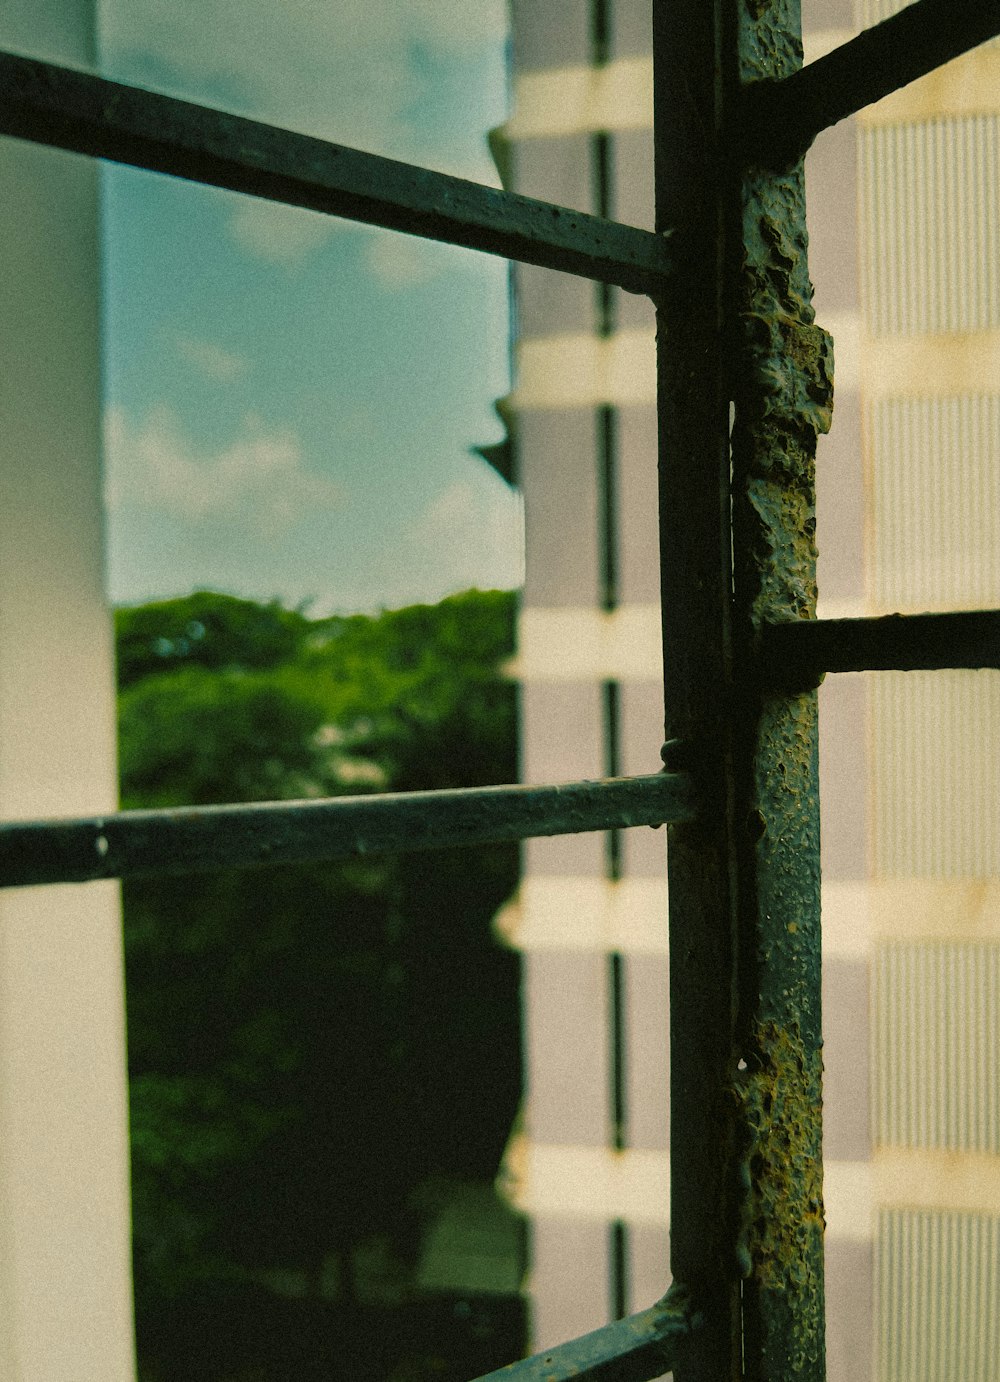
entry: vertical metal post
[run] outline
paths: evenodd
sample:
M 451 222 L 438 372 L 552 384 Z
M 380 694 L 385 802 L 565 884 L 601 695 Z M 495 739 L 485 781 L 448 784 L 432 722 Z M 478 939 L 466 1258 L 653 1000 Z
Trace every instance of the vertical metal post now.
M 677 271 L 669 292 L 658 305 L 661 547 L 668 763 L 696 767 L 702 791 L 701 820 L 671 829 L 672 1267 L 709 1326 L 680 1351 L 678 1382 L 705 1382 L 744 1377 L 750 1382 L 820 1382 L 824 1375 L 820 1085 L 821 1081 L 817 718 L 815 690 L 762 686 L 756 649 L 763 621 L 815 617 L 815 450 L 817 434 L 829 427 L 832 396 L 832 344 L 812 320 L 801 163 L 787 172 L 736 164 L 730 119 L 741 84 L 788 75 L 802 62 L 797 0 L 655 0 L 654 25 L 658 229 L 672 228 Z M 735 403 L 730 494 L 729 400 Z
M 820 1382 L 825 1377 L 821 1133 L 821 1056 L 817 706 L 815 689 L 764 687 L 754 671 L 761 622 L 816 617 L 815 458 L 817 435 L 830 427 L 833 369 L 831 340 L 814 322 L 808 266 L 802 162 L 786 172 L 751 165 L 740 170 L 742 263 L 737 272 L 738 321 L 733 444 L 733 534 L 737 664 L 737 803 L 741 956 L 740 1066 L 735 1080 L 742 1111 L 740 1250 L 744 1273 L 744 1369 L 749 1382 Z M 799 0 L 737 0 L 739 82 L 783 77 L 802 64 Z
M 729 397 L 726 358 L 725 238 L 728 211 L 718 158 L 723 129 L 722 22 L 729 0 L 653 0 L 657 230 L 671 230 L 677 270 L 657 307 L 659 490 L 666 733 L 665 762 L 695 766 L 701 794 L 699 822 L 670 830 L 671 1072 L 671 1263 L 675 1283 L 684 1284 L 705 1324 L 695 1337 L 680 1342 L 674 1376 L 681 1382 L 723 1382 L 741 1377 L 741 1320 L 734 1217 L 736 965 L 731 720 L 732 602 L 729 487 Z

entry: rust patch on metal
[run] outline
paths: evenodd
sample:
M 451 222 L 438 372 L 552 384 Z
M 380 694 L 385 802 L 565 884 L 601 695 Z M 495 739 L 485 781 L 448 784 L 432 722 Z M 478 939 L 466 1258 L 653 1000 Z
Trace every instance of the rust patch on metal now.
M 754 652 L 764 623 L 816 618 L 815 462 L 817 439 L 832 424 L 833 342 L 814 320 L 808 271 L 802 163 L 782 173 L 754 165 L 742 169 L 739 216 L 743 255 L 736 308 L 740 352 L 735 387 L 736 417 L 732 440 L 735 598 L 744 680 L 740 790 L 743 836 L 739 849 L 741 944 L 740 1064 L 734 1083 L 742 1130 L 736 1187 L 740 1206 L 737 1257 L 744 1278 L 745 1372 L 751 1382 L 820 1382 L 824 1375 L 823 1251 L 817 702 L 814 691 L 761 686 Z M 740 75 L 743 83 L 784 77 L 801 65 L 797 0 L 744 0 L 740 8 Z
M 752 1272 L 761 1288 L 787 1298 L 794 1291 L 797 1308 L 787 1310 L 785 1353 L 788 1372 L 809 1375 L 823 1361 L 822 1317 L 823 1313 L 822 1242 L 824 1227 L 820 1133 L 821 1055 L 796 1027 L 782 1027 L 772 1020 L 754 1026 L 749 1067 L 738 1091 L 749 1141 L 739 1180 L 745 1189 L 739 1253 L 748 1276 Z

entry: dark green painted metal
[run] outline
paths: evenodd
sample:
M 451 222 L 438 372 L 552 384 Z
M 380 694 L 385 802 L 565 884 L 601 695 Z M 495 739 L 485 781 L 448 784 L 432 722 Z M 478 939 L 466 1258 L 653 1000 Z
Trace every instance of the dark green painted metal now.
M 645 292 L 660 284 L 671 265 L 666 237 L 499 190 L 37 60 L 0 51 L 0 133 L 158 171 L 228 189 L 455 244 Z
M 679 1382 L 821 1382 L 824 1377 L 820 1088 L 821 1048 L 816 697 L 811 688 L 823 670 L 1000 665 L 1000 611 L 815 623 L 814 467 L 816 435 L 830 425 L 832 344 L 812 320 L 800 156 L 819 131 L 1000 31 L 998 0 L 921 0 L 801 72 L 798 0 L 653 0 L 657 231 L 656 235 L 23 57 L 0 53 L 0 132 L 646 291 L 657 300 L 661 543 L 668 768 L 699 768 L 696 782 L 679 772 L 632 780 L 132 813 L 87 820 L 20 823 L 0 827 L 0 884 L 13 885 L 323 859 L 671 822 L 672 1258 L 676 1287 L 653 1308 L 494 1374 L 481 1382 L 642 1382 L 671 1368 Z M 595 57 L 606 57 L 607 6 L 594 0 Z M 736 399 L 729 496 L 728 400 Z
M 894 614 L 879 617 L 829 620 L 799 620 L 764 625 L 760 631 L 761 675 L 770 686 L 816 686 L 824 673 L 870 670 L 926 670 L 950 668 L 1000 668 L 1000 611 L 991 610 L 910 615 Z
M 739 1251 L 744 1271 L 744 1366 L 747 1382 L 820 1382 L 825 1377 L 821 1131 L 820 915 L 817 708 L 815 691 L 788 694 L 761 686 L 753 650 L 762 623 L 816 617 L 815 456 L 817 435 L 830 426 L 832 402 L 832 342 L 814 322 L 808 273 L 802 163 L 776 174 L 750 163 L 742 172 L 735 420 L 732 442 L 734 579 L 739 661 L 736 713 L 741 746 L 737 765 L 741 949 L 740 1061 L 733 1073 L 733 1092 L 742 1112 L 743 1144 L 737 1173 L 741 1199 Z M 739 0 L 738 74 L 742 83 L 784 78 L 801 64 L 799 0 Z
M 649 1309 L 615 1322 L 573 1341 L 490 1373 L 475 1382 L 600 1382 L 649 1382 L 671 1370 L 679 1343 L 693 1334 L 704 1335 L 703 1322 L 690 1308 L 686 1295 L 681 1290 L 673 1290 Z
M 693 814 L 693 796 L 686 776 L 664 774 L 536 787 L 508 786 L 335 798 L 326 800 L 133 811 L 82 820 L 21 822 L 0 825 L 0 886 L 80 881 L 347 858 L 380 853 L 417 851 L 640 825 L 658 825 Z
M 678 268 L 669 299 L 657 303 L 660 539 L 666 735 L 665 760 L 670 768 L 698 764 L 699 820 L 670 828 L 671 1260 L 673 1279 L 684 1283 L 707 1320 L 704 1332 L 679 1344 L 675 1375 L 682 1382 L 729 1382 L 740 1377 L 741 1332 L 739 1282 L 734 1245 L 733 1177 L 735 1110 L 732 1095 L 736 1009 L 731 704 L 731 585 L 729 502 L 729 424 L 725 228 L 731 221 L 720 153 L 726 98 L 721 69 L 727 0 L 655 0 L 653 11 L 657 226 L 677 226 L 673 246 Z
M 746 154 L 771 166 L 789 166 L 803 155 L 819 132 L 825 129 L 1000 33 L 1000 7 L 995 0 L 918 0 L 847 43 L 780 81 L 765 80 L 748 89 L 738 136 Z

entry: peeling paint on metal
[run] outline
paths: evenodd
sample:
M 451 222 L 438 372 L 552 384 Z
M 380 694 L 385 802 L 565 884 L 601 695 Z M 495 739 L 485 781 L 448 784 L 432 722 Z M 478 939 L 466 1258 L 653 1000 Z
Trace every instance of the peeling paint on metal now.
M 734 584 L 745 696 L 737 712 L 742 718 L 740 909 L 742 931 L 740 1056 L 733 1084 L 742 1125 L 742 1154 L 736 1171 L 739 1220 L 736 1258 L 744 1277 L 745 1375 L 757 1382 L 821 1382 L 825 1375 L 824 1345 L 817 706 L 815 691 L 785 694 L 759 684 L 754 653 L 763 623 L 816 618 L 815 463 L 817 437 L 830 427 L 833 389 L 833 342 L 814 321 L 808 272 L 803 171 L 800 164 L 780 174 L 753 165 L 742 171 L 739 215 L 743 257 L 736 306 L 738 335 L 733 452 Z M 797 0 L 742 0 L 739 43 L 741 82 L 782 78 L 802 64 Z
M 821 1102 L 821 1059 L 816 1045 L 805 1040 L 798 1029 L 764 1021 L 755 1025 L 751 1037 L 751 1058 L 740 1093 L 747 1141 L 743 1161 L 743 1213 L 738 1251 L 748 1276 L 752 1275 L 760 1288 L 774 1295 L 772 1328 L 780 1340 L 784 1372 L 764 1372 L 766 1376 L 822 1376 L 823 1352 L 822 1328 L 823 1284 L 820 1266 L 824 1225 L 820 1127 L 817 1115 Z
M 587 1379 L 591 1382 L 644 1382 L 673 1370 L 678 1342 L 691 1334 L 704 1329 L 704 1320 L 695 1309 L 685 1288 L 675 1282 L 663 1298 L 644 1311 L 610 1324 L 589 1334 L 488 1374 L 475 1382 L 569 1382 L 573 1379 Z

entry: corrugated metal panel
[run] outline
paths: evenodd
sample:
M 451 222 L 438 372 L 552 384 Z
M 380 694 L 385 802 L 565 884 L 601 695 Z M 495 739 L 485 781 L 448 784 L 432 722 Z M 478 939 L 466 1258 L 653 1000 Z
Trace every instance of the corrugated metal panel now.
M 878 951 L 873 978 L 874 1040 L 872 1054 L 873 1131 L 876 1144 L 1000 1154 L 1000 946 L 983 942 L 887 946 Z
M 995 606 L 1000 600 L 1000 396 L 970 396 L 955 398 L 895 398 L 872 403 L 868 410 L 868 432 L 872 474 L 871 592 L 879 609 L 892 610 Z
M 859 27 L 868 27 L 888 17 L 904 7 L 911 0 L 856 0 L 855 10 Z
M 886 877 L 986 878 L 1000 874 L 1000 817 L 997 812 L 1000 789 L 1000 672 L 955 670 L 924 673 L 881 673 L 871 678 L 872 736 L 872 861 L 875 875 Z
M 993 1217 L 945 1212 L 890 1211 L 880 1214 L 876 1266 L 877 1373 L 878 1382 L 995 1382 L 1000 1351 L 1000 1311 L 995 1303 L 1000 1285 L 1000 1220 Z
M 996 210 L 1000 176 L 1000 116 L 992 114 L 959 119 L 945 119 L 861 130 L 860 143 L 860 191 L 863 223 L 862 294 L 869 333 L 875 336 L 997 329 L 1000 324 L 1000 232 Z

